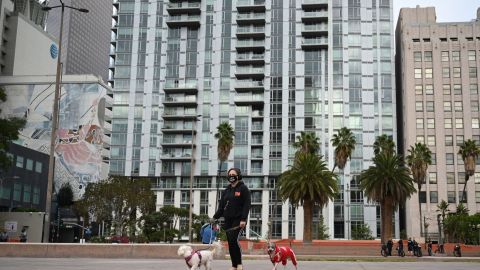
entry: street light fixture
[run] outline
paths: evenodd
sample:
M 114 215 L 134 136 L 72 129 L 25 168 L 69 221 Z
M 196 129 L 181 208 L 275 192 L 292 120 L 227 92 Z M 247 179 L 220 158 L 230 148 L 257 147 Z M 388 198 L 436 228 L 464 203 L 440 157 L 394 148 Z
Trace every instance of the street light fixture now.
M 192 219 L 193 191 L 193 186 L 194 166 L 194 136 L 195 126 L 197 121 L 200 121 L 199 117 L 201 117 L 201 115 L 196 115 L 192 120 L 192 132 L 191 153 L 191 161 L 189 191 L 189 225 L 188 230 L 189 238 L 189 242 L 192 243 L 192 238 L 193 234 L 192 229 Z
M 76 10 L 83 13 L 88 13 L 89 10 L 82 8 L 78 8 L 71 6 L 66 5 L 62 0 L 58 0 L 60 1 L 60 5 L 50 7 L 46 6 L 42 7 L 42 10 L 49 11 L 56 8 L 61 8 L 61 15 L 59 39 L 57 61 L 56 77 L 54 97 L 53 105 L 52 120 L 52 124 L 50 146 L 48 175 L 47 182 L 46 205 L 45 210 L 43 242 L 48 242 L 50 230 L 50 221 L 51 203 L 53 184 L 55 161 L 54 156 L 55 150 L 56 134 L 58 127 L 59 105 L 60 87 L 61 65 L 62 39 L 63 34 L 63 30 L 64 14 L 65 8 Z

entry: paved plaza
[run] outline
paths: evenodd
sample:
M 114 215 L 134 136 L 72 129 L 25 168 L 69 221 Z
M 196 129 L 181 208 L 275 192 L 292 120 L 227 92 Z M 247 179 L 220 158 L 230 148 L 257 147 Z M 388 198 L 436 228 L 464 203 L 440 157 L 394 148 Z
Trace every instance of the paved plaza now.
M 18 258 L 0 257 L 0 269 L 5 270 L 18 270 L 22 269 L 39 270 L 62 270 L 66 269 L 71 270 L 123 270 L 187 270 L 184 259 L 174 260 L 128 259 L 101 259 L 79 258 L 68 258 L 64 259 L 54 258 Z M 352 262 L 330 261 L 300 261 L 298 270 L 360 270 L 383 270 L 387 269 L 404 270 L 424 270 L 428 269 L 439 270 L 467 270 L 480 269 L 480 261 L 472 262 L 445 262 L 437 260 L 423 261 L 414 262 Z M 264 260 L 248 260 L 244 262 L 245 270 L 268 270 L 272 269 L 271 262 Z M 214 262 L 214 270 L 228 270 L 230 265 L 228 260 L 218 260 Z M 289 263 L 287 267 L 280 266 L 277 270 L 291 270 L 296 269 Z

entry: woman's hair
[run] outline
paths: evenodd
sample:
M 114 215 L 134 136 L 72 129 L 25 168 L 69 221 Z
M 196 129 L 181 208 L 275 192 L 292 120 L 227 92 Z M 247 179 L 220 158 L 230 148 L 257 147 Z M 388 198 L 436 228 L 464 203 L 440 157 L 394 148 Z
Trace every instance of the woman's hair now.
M 238 176 L 238 180 L 242 180 L 242 176 L 241 171 L 239 168 L 231 168 L 227 171 L 227 175 L 231 172 L 229 171 L 233 171 L 232 170 L 236 172 Z

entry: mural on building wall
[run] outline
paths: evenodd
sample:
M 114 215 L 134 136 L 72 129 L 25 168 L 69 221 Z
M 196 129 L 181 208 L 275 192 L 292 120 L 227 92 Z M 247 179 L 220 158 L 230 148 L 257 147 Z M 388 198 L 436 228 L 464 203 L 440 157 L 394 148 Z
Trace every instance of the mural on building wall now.
M 82 195 L 86 184 L 106 178 L 109 169 L 102 162 L 102 156 L 104 129 L 105 103 L 106 89 L 98 84 L 63 84 L 61 91 L 59 125 L 55 150 L 56 163 L 55 172 L 55 190 L 59 189 L 64 183 L 70 183 L 77 199 Z M 38 151 L 49 154 L 53 100 L 55 84 L 38 85 L 14 85 L 6 86 L 8 96 L 7 107 L 3 113 L 12 115 L 23 116 L 27 117 L 27 123 L 17 143 Z

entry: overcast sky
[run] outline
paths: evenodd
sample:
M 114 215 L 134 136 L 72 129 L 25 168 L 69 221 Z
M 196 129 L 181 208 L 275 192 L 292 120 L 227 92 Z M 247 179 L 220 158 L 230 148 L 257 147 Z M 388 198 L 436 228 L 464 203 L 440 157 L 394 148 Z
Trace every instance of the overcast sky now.
M 476 11 L 480 6 L 480 0 L 394 0 L 394 7 L 393 14 L 395 22 L 394 27 L 396 26 L 396 22 L 401 8 L 404 7 L 416 7 L 416 5 L 420 5 L 421 7 L 434 6 L 437 18 L 437 22 L 463 22 L 470 21 L 476 18 Z

